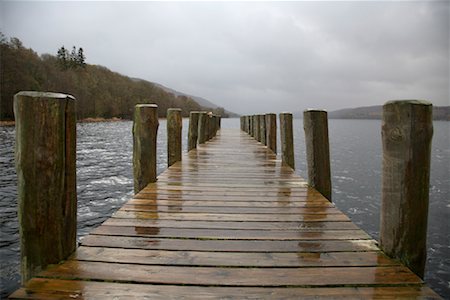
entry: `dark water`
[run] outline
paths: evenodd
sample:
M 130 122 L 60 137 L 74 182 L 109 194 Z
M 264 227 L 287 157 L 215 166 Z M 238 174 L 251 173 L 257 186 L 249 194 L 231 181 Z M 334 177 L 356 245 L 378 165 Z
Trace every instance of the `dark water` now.
M 131 122 L 118 122 L 114 123 L 98 123 L 78 124 L 77 131 L 78 230 L 79 239 L 101 223 L 123 204 L 132 194 L 133 185 L 132 176 L 132 149 Z M 378 238 L 381 182 L 381 152 L 380 121 L 370 120 L 330 120 L 329 125 L 333 183 L 333 200 L 352 220 L 376 239 Z M 434 290 L 443 296 L 450 299 L 450 139 L 450 122 L 435 122 L 433 143 L 428 240 L 428 260 L 425 280 Z M 14 127 L 0 127 L 0 214 L 1 218 L 0 245 L 1 299 L 19 286 L 19 252 L 16 201 L 17 195 L 14 165 Z M 294 120 L 297 173 L 306 178 L 305 150 L 302 120 Z M 158 136 L 158 174 L 166 168 L 166 123 L 162 119 Z M 224 119 L 221 127 L 239 127 L 239 119 Z M 186 150 L 186 136 L 187 120 L 183 121 L 183 149 Z

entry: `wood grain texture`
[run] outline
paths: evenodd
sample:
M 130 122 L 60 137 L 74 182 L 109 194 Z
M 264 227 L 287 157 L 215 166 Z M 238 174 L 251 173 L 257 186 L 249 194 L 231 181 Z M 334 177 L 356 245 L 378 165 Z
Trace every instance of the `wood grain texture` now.
M 357 299 L 369 298 L 392 299 L 417 297 L 440 298 L 426 287 L 420 279 L 397 261 L 382 253 L 373 239 L 361 230 L 315 189 L 308 187 L 304 180 L 293 172 L 291 167 L 283 165 L 270 149 L 259 143 L 245 131 L 221 129 L 214 138 L 185 154 L 182 161 L 177 162 L 131 199 L 109 219 L 82 240 L 81 246 L 65 263 L 47 269 L 14 294 L 12 298 L 45 299 L 78 298 L 83 299 L 222 299 Z M 256 117 L 244 118 L 243 128 L 253 134 L 257 127 L 248 128 Z

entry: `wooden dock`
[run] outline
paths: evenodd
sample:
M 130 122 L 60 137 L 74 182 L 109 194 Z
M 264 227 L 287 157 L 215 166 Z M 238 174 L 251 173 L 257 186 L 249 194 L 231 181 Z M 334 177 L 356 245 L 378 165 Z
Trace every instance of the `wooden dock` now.
M 406 267 L 384 255 L 377 246 L 377 242 L 371 238 L 318 192 L 308 187 L 303 179 L 296 175 L 292 169 L 281 165 L 275 154 L 243 132 L 236 129 L 221 129 L 215 138 L 184 155 L 181 161 L 174 164 L 126 204 L 109 219 L 82 240 L 81 245 L 68 260 L 58 265 L 50 266 L 13 294 L 10 298 L 37 299 L 180 299 L 243 298 L 247 299 L 354 298 L 413 298 L 440 299 L 437 295 Z

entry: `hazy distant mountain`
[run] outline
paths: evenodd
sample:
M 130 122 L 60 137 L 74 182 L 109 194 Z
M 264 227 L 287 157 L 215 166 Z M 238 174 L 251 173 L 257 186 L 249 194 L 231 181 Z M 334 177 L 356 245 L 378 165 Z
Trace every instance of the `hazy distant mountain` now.
M 382 106 L 368 106 L 366 107 L 350 108 L 332 111 L 327 114 L 330 119 L 382 119 Z M 433 106 L 433 120 L 445 120 L 450 121 L 450 106 Z
M 201 97 L 195 96 L 180 92 L 162 85 L 158 83 L 154 83 L 156 86 L 161 88 L 164 90 L 177 96 L 181 96 L 180 95 L 189 97 L 196 101 L 196 102 L 202 106 L 207 107 L 214 109 L 219 108 L 219 106 L 210 101 L 206 99 Z M 232 112 L 225 110 L 229 117 L 238 117 L 239 115 L 233 112 Z

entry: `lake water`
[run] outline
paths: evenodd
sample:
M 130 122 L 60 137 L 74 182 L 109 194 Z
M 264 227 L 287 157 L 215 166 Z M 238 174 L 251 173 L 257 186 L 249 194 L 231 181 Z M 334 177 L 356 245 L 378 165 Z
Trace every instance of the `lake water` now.
M 132 122 L 112 122 L 110 123 L 86 123 L 77 125 L 77 173 L 78 195 L 78 238 L 82 237 L 104 221 L 128 199 L 132 196 L 133 185 L 132 174 L 132 137 L 131 132 Z M 374 238 L 378 240 L 381 190 L 381 122 L 377 120 L 329 120 L 329 127 L 333 193 L 333 202 L 357 224 Z M 428 256 L 425 280 L 436 292 L 450 300 L 450 122 L 434 122 L 434 132 L 432 152 L 430 188 L 430 201 L 428 235 Z M 0 127 L 0 229 L 0 268 L 1 290 L 0 299 L 19 287 L 19 242 L 17 216 L 17 181 L 14 166 L 14 127 Z M 302 120 L 294 120 L 294 133 L 297 173 L 306 178 L 305 146 Z M 161 119 L 158 136 L 158 174 L 165 170 L 167 162 L 166 151 L 166 123 Z M 222 128 L 239 128 L 239 119 L 223 119 Z M 186 131 L 188 124 L 186 118 L 183 122 L 183 150 L 186 151 Z

